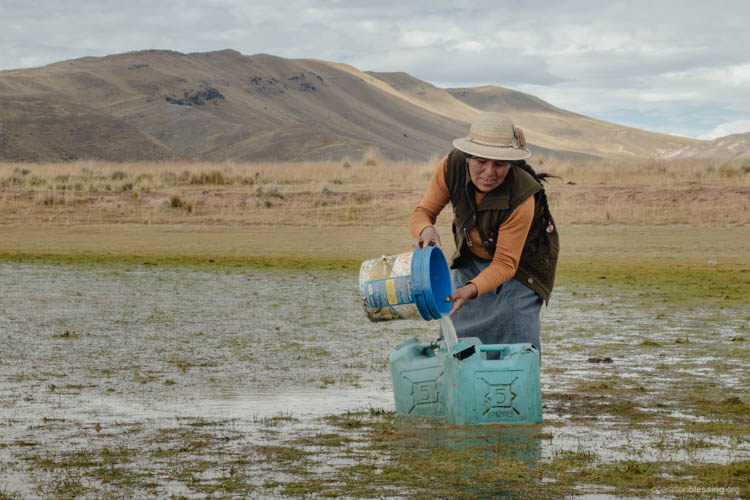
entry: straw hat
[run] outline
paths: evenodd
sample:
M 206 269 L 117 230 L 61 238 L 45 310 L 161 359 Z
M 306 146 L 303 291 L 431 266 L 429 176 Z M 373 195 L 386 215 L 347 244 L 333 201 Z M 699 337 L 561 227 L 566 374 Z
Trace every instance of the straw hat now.
M 525 159 L 531 156 L 531 152 L 526 147 L 525 135 L 519 127 L 515 127 L 508 117 L 502 114 L 494 112 L 481 112 L 472 122 L 468 136 L 453 140 L 453 146 L 459 150 L 474 156 L 492 159 L 513 161 Z

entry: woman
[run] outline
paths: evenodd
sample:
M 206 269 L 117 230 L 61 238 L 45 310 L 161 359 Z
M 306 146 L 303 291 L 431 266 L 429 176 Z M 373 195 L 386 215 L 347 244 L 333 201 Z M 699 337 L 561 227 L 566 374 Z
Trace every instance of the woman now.
M 559 246 L 558 234 L 550 213 L 541 182 L 548 174 L 536 174 L 524 160 L 530 156 L 523 132 L 502 114 L 486 111 L 478 115 L 472 123 L 468 136 L 454 140 L 454 149 L 441 160 L 432 177 L 423 198 L 410 217 L 409 226 L 414 238 L 414 247 L 442 244 L 434 225 L 437 216 L 450 200 L 454 213 L 453 230 L 456 246 L 452 261 L 454 293 L 448 299 L 452 302 L 451 315 L 458 337 L 479 337 L 484 344 L 530 343 L 540 348 L 540 310 L 543 302 L 547 302 L 553 287 Z

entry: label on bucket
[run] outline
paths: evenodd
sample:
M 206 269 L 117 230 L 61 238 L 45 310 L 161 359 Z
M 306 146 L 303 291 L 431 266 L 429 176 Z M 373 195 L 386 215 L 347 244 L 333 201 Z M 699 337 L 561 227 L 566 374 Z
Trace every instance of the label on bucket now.
M 364 261 L 361 267 L 359 276 L 363 307 L 368 318 L 372 321 L 382 321 L 394 319 L 421 318 L 412 294 L 410 277 L 411 269 L 412 252 Z
M 419 312 L 413 298 L 409 276 L 402 276 L 394 278 L 372 281 L 367 284 L 368 295 L 362 299 L 368 317 L 372 320 L 381 320 L 411 318 L 420 318 Z
M 384 307 L 368 307 L 364 298 L 363 301 L 363 306 L 366 316 L 372 321 L 384 321 L 398 319 L 406 319 L 411 318 L 418 319 L 421 317 L 417 307 L 415 304 L 407 304 L 391 305 Z
M 388 303 L 391 305 L 399 303 L 396 293 L 395 285 L 394 280 L 390 279 L 385 281 L 386 294 L 388 299 Z
M 372 281 L 401 276 L 409 276 L 411 272 L 411 266 L 412 252 L 399 254 L 394 256 L 385 256 L 375 259 L 371 259 L 363 262 L 360 268 L 359 282 L 362 284 Z

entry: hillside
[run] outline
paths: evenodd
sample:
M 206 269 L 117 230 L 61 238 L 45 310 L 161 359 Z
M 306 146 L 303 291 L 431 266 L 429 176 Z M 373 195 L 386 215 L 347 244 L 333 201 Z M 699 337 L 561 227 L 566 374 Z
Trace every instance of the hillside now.
M 542 144 L 551 149 L 559 151 L 584 153 L 605 157 L 658 158 L 676 149 L 702 142 L 691 139 L 650 132 L 598 120 L 558 108 L 534 96 L 527 94 L 495 86 L 488 86 L 468 89 L 446 89 L 450 94 L 462 102 L 475 108 L 490 111 L 500 111 L 512 109 L 515 122 L 524 129 L 530 142 Z
M 0 97 L 0 159 L 14 161 L 36 161 L 54 159 L 69 160 L 88 157 L 116 161 L 126 158 L 133 160 L 173 160 L 184 159 L 183 155 L 134 126 L 100 111 L 72 102 L 24 96 L 17 98 Z
M 245 56 L 233 51 L 186 55 L 167 51 L 147 51 L 97 58 L 87 58 L 53 64 L 42 68 L 0 72 L 0 100 L 5 108 L 18 109 L 23 99 L 34 99 L 47 113 L 1 113 L 0 120 L 2 135 L 12 148 L 3 148 L 1 156 L 6 159 L 57 159 L 101 157 L 99 150 L 82 151 L 74 144 L 77 136 L 55 128 L 47 133 L 57 143 L 71 142 L 62 154 L 51 151 L 37 132 L 51 122 L 65 122 L 70 110 L 85 107 L 90 116 L 91 127 L 97 129 L 115 151 L 127 150 L 118 156 L 122 160 L 139 159 L 143 152 L 156 148 L 155 158 L 179 155 L 187 158 L 211 160 L 304 160 L 337 158 L 358 154 L 367 147 L 378 146 L 391 157 L 424 158 L 449 147 L 449 139 L 461 134 L 467 124 L 431 112 L 367 82 L 370 77 L 356 71 L 343 71 L 335 65 L 313 60 L 290 60 L 267 55 Z M 140 140 L 134 140 L 132 130 L 141 132 Z M 20 148 L 34 153 L 24 155 Z
M 232 50 L 187 54 L 156 49 L 101 57 L 65 61 L 38 68 L 0 72 L 0 161 L 58 161 L 85 157 L 119 161 L 184 159 L 257 161 L 326 160 L 360 156 L 364 149 L 376 147 L 389 158 L 422 160 L 449 150 L 453 139 L 466 134 L 470 120 L 481 110 L 497 110 L 507 113 L 526 130 L 531 149 L 537 154 L 575 158 L 612 157 L 658 157 L 701 145 L 700 141 L 657 134 L 596 120 L 555 107 L 533 96 L 495 86 L 466 89 L 442 89 L 403 73 L 366 73 L 345 64 L 308 59 L 286 59 L 264 54 L 246 56 Z
M 750 132 L 740 134 L 733 134 L 710 141 L 703 141 L 690 144 L 676 150 L 668 155 L 670 158 L 683 159 L 689 158 L 702 159 L 718 159 L 731 162 L 736 161 L 744 162 L 750 166 Z

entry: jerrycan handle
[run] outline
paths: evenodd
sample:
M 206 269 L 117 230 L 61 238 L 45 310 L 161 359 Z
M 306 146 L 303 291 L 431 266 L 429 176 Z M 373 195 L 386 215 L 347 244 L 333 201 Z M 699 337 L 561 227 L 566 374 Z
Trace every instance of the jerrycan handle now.
M 508 355 L 509 347 L 506 345 L 478 345 L 480 352 L 496 352 L 499 354 L 498 358 L 492 360 L 498 360 L 502 359 Z

